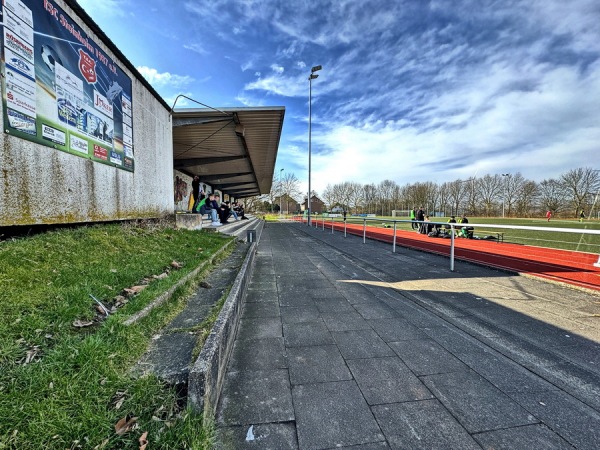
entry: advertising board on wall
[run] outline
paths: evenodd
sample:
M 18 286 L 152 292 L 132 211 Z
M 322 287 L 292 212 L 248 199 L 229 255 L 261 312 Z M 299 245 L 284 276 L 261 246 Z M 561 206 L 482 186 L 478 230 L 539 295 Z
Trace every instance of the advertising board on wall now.
M 134 155 L 132 105 L 132 81 L 72 19 L 53 0 L 3 0 L 0 15 L 2 22 L 2 72 L 4 76 L 3 93 L 3 111 L 4 129 L 6 133 L 95 161 L 133 172 L 134 168 Z

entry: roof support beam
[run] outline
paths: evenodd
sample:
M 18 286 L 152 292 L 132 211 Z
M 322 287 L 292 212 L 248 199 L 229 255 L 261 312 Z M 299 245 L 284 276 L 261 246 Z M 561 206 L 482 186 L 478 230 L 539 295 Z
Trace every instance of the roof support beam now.
M 174 163 L 174 168 L 183 168 L 198 165 L 207 165 L 216 163 L 225 162 L 243 159 L 247 158 L 247 155 L 237 155 L 239 156 L 215 157 L 195 158 L 179 159 L 175 158 Z
M 231 191 L 227 191 L 225 192 L 229 195 L 235 196 L 240 195 L 258 195 L 261 193 L 255 188 L 251 188 L 249 189 L 244 189 Z
M 252 172 L 243 172 L 239 173 L 217 174 L 197 174 L 201 179 L 202 181 L 206 181 L 224 179 L 233 178 L 237 177 L 242 176 L 252 175 Z
M 206 118 L 196 118 L 193 117 L 189 118 L 173 118 L 173 127 L 178 127 L 192 125 L 199 125 L 213 123 L 228 121 L 231 121 L 231 117 Z
M 254 182 L 250 181 L 251 182 L 245 182 L 225 183 L 216 183 L 211 186 L 221 189 L 222 188 L 230 188 L 233 186 L 237 186 L 241 188 L 245 187 L 243 186 L 252 185 L 254 189 L 255 187 L 256 189 L 256 185 Z

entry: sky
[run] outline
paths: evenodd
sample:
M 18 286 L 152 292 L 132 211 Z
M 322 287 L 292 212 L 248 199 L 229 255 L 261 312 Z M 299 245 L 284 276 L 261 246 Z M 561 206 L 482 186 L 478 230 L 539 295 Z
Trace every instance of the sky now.
M 294 173 L 306 193 L 308 182 L 308 145 L 309 77 L 311 66 L 323 65 L 318 78 L 312 81 L 311 188 L 321 194 L 327 185 L 342 182 L 377 183 L 388 178 L 400 184 L 431 181 L 440 183 L 490 174 L 517 173 L 538 182 L 580 167 L 600 168 L 600 2 L 593 0 L 252 0 L 78 0 L 81 5 L 170 106 L 180 93 L 212 107 L 285 106 L 286 112 L 274 175 Z M 176 107 L 198 107 L 190 102 L 178 101 Z

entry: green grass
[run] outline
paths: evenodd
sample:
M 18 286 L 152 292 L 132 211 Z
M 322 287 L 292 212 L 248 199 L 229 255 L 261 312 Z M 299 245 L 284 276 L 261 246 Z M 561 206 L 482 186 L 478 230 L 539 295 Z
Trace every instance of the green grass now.
M 154 377 L 135 378 L 130 370 L 147 348 L 152 336 L 182 309 L 197 279 L 178 289 L 173 299 L 133 326 L 122 325 L 124 320 L 174 284 L 223 247 L 227 241 L 222 235 L 171 229 L 167 227 L 141 227 L 125 225 L 101 225 L 50 232 L 27 238 L 0 242 L 0 441 L 0 449 L 59 449 L 72 448 L 139 449 L 139 436 L 147 430 L 150 449 L 209 448 L 212 435 L 210 424 L 202 424 L 201 417 L 183 408 L 177 392 Z M 148 287 L 109 317 L 102 321 L 90 293 L 109 306 L 120 292 L 168 269 L 173 260 L 183 263 L 183 268 L 170 271 L 168 278 L 150 281 Z M 138 417 L 136 428 L 120 436 L 115 433 L 114 426 L 118 420 L 128 415 Z M 74 320 L 93 320 L 95 325 L 85 328 L 73 327 Z
M 600 235 L 586 235 L 582 233 L 570 233 L 546 231 L 516 230 L 512 229 L 476 228 L 476 235 L 483 235 L 492 234 L 496 231 L 503 232 L 505 241 L 520 244 L 593 253 L 600 253 Z M 564 228 L 587 230 L 600 230 L 600 222 L 593 220 L 587 220 L 582 223 L 576 220 L 552 220 L 548 223 L 545 218 L 531 219 L 469 217 L 470 223 L 543 227 Z M 384 223 L 376 221 L 381 219 L 393 220 L 393 217 L 379 217 L 367 221 L 368 226 L 382 227 Z M 348 217 L 346 223 L 363 224 L 362 218 L 354 217 Z M 398 223 L 397 229 L 406 231 L 411 229 L 410 223 Z M 448 218 L 431 218 L 435 222 L 446 222 Z M 409 220 L 405 217 L 395 219 L 402 220 Z M 339 217 L 335 221 L 343 221 Z

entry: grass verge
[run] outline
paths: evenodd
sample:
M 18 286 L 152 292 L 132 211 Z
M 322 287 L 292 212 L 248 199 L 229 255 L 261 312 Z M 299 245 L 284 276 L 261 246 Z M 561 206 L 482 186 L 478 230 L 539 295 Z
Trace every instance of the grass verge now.
M 221 249 L 228 241 L 222 235 L 152 226 L 116 225 L 112 224 L 54 231 L 27 238 L 0 242 L 0 432 L 0 449 L 115 449 L 140 449 L 140 439 L 146 431 L 150 449 L 201 449 L 210 447 L 212 432 L 202 419 L 184 408 L 177 392 L 154 377 L 134 378 L 129 370 L 145 351 L 152 336 L 183 308 L 193 282 L 179 288 L 171 301 L 156 309 L 134 326 L 123 326 L 124 319 L 143 307 Z M 106 318 L 99 310 L 90 294 L 116 311 Z M 124 289 L 146 286 L 134 297 L 120 296 Z M 114 426 L 121 420 L 123 425 L 117 430 Z

